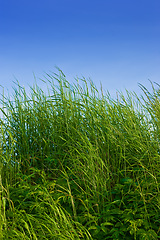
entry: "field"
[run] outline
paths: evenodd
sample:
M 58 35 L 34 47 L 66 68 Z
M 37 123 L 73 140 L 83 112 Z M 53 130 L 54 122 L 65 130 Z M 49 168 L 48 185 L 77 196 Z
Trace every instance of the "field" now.
M 126 98 L 122 93 L 118 93 L 116 99 L 111 98 L 109 92 L 104 93 L 102 88 L 100 94 L 92 81 L 84 79 L 76 79 L 74 84 L 70 85 L 60 68 L 58 74 L 46 74 L 45 82 L 49 90 L 47 95 L 37 84 L 30 87 L 30 96 L 26 91 L 17 81 L 14 91 L 14 100 L 4 94 L 0 98 L 1 104 L 0 135 L 1 139 L 0 144 L 0 239 L 31 240 L 78 240 L 82 239 L 93 240 L 117 240 L 160 239 L 160 85 L 152 83 L 152 92 L 150 93 L 143 85 L 139 85 L 142 91 L 141 96 L 126 91 Z

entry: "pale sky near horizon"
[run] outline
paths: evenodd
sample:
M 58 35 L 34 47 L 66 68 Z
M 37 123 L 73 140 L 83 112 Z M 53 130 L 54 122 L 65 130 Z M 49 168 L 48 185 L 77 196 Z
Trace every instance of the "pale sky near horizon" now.
M 21 85 L 27 88 L 27 84 L 32 85 L 34 81 L 33 71 L 37 79 L 37 83 L 41 84 L 37 78 L 43 78 L 44 72 L 57 72 L 54 66 L 58 66 L 65 74 L 69 82 L 74 82 L 74 78 L 84 76 L 86 79 L 91 78 L 99 90 L 101 81 L 104 90 L 108 90 L 111 94 L 115 94 L 117 90 L 122 92 L 126 89 L 138 93 L 142 93 L 137 83 L 141 83 L 149 89 L 152 89 L 148 79 L 154 82 L 160 83 L 160 0 L 100 0 L 38 0 L 0 0 L 0 85 L 12 91 L 13 82 L 16 77 Z

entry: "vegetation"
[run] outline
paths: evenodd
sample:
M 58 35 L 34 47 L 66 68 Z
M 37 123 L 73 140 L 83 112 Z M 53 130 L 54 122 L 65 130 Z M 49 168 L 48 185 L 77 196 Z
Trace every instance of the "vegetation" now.
M 100 94 L 91 80 L 77 79 L 75 84 L 70 85 L 60 68 L 58 74 L 47 74 L 44 82 L 49 86 L 47 96 L 37 84 L 30 88 L 30 96 L 17 81 L 13 100 L 3 94 L 1 98 L 1 106 L 0 135 L 1 139 L 0 148 L 0 239 L 26 240 L 30 239 L 37 240 L 93 239 L 97 240 L 114 239 L 134 240 L 141 239 L 145 240 L 154 239 L 160 239 L 160 111 L 160 88 L 156 89 L 152 83 L 153 93 L 149 92 L 144 86 L 140 85 L 143 93 L 140 98 L 134 93 L 126 92 L 126 98 L 121 92 L 116 99 L 112 99 L 108 92 L 104 94 L 102 89 Z M 55 82 L 59 83 L 57 88 Z

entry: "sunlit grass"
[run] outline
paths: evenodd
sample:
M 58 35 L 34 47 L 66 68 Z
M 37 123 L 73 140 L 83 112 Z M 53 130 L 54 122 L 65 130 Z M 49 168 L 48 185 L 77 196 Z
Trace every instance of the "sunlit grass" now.
M 67 80 L 63 73 L 59 68 L 59 74 L 46 75 L 45 82 L 50 90 L 46 93 L 35 84 L 28 95 L 17 81 L 14 93 L 14 100 L 4 95 L 1 98 L 1 113 L 3 117 L 0 121 L 0 134 L 1 138 L 0 153 L 1 158 L 0 167 L 1 174 L 0 187 L 0 239 L 105 239 L 160 239 L 160 166 L 159 140 L 160 136 L 160 89 L 156 90 L 151 82 L 154 93 L 149 93 L 145 87 L 140 85 L 144 97 L 139 97 L 134 93 L 126 92 L 126 98 L 122 93 L 118 94 L 117 99 L 112 99 L 109 93 L 99 93 L 92 81 L 88 81 L 84 79 L 78 80 L 72 86 Z

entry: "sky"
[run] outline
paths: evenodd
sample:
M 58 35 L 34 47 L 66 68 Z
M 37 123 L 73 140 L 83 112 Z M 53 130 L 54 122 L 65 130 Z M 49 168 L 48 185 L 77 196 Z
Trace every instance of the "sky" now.
M 109 91 L 113 97 L 118 90 L 124 92 L 125 90 L 134 91 L 138 94 L 142 92 L 137 84 L 140 83 L 150 90 L 151 86 L 150 81 L 160 83 L 160 0 L 44 0 L 0 0 L 0 85 L 11 92 L 16 77 L 21 85 L 28 89 L 28 85 L 33 85 L 35 75 L 39 86 L 45 86 L 37 79 L 41 78 L 44 79 L 45 73 L 57 72 L 56 66 L 60 68 L 66 76 L 66 78 L 71 84 L 78 77 L 92 80 L 100 91 L 100 81 L 104 91 Z

